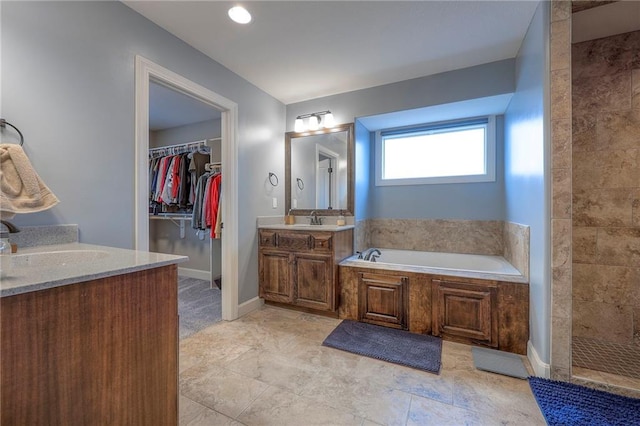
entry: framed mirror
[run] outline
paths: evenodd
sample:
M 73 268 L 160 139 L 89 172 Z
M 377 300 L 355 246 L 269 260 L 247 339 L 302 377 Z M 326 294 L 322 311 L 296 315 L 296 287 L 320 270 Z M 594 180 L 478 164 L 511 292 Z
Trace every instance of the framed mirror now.
M 354 215 L 354 126 L 352 122 L 317 131 L 301 132 L 286 132 L 285 137 L 285 214 L 290 211 L 294 215 L 308 215 L 314 210 L 321 216 L 339 215 L 341 211 L 345 215 Z

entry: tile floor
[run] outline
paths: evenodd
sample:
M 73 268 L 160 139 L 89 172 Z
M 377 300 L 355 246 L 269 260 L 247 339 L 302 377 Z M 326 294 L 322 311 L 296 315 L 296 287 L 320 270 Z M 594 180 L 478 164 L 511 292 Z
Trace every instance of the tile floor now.
M 180 425 L 189 425 L 477 425 L 545 425 L 544 420 L 526 381 L 474 370 L 470 346 L 444 341 L 441 373 L 437 375 L 321 346 L 323 340 L 339 322 L 338 320 L 272 307 L 265 307 L 236 321 L 217 323 L 180 342 Z

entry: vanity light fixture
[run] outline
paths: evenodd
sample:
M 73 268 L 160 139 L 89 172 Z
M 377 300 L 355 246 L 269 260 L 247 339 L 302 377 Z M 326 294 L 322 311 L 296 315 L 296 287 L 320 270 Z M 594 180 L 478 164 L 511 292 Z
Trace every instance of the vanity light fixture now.
M 241 24 L 246 24 L 251 22 L 252 18 L 251 14 L 242 6 L 236 6 L 229 9 L 228 12 L 229 17 L 235 22 Z
M 294 132 L 303 132 L 308 130 L 313 131 L 317 130 L 322 127 L 323 128 L 331 128 L 335 125 L 334 118 L 333 114 L 328 110 L 324 111 L 316 112 L 313 113 L 300 115 L 296 117 L 294 124 Z M 307 123 L 305 124 L 305 119 L 307 119 Z

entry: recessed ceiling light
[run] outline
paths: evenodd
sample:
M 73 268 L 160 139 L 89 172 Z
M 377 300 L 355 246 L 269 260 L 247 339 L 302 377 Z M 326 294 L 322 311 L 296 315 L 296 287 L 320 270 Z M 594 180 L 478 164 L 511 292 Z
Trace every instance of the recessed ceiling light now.
M 242 6 L 236 6 L 229 9 L 228 14 L 229 16 L 234 22 L 242 24 L 246 24 L 250 22 L 252 18 L 250 13 Z

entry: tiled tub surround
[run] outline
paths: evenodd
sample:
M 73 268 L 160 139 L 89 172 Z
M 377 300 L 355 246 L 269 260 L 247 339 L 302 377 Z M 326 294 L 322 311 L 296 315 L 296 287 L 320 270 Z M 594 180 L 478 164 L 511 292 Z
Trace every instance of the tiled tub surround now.
M 436 252 L 474 254 L 502 256 L 522 273 L 525 277 L 529 277 L 529 227 L 511 222 L 493 221 L 453 220 L 435 219 L 369 219 L 356 222 L 355 245 L 357 251 L 362 251 L 370 247 Z
M 594 360 L 594 352 L 610 343 L 624 347 L 625 351 L 635 355 L 637 364 L 640 355 L 640 31 L 574 44 L 572 48 L 573 117 L 573 337 L 583 350 L 574 351 L 574 366 L 589 367 L 587 353 Z M 603 370 L 616 374 L 625 372 L 624 366 L 615 364 L 615 359 L 611 358 L 608 363 L 592 363 L 591 369 Z

